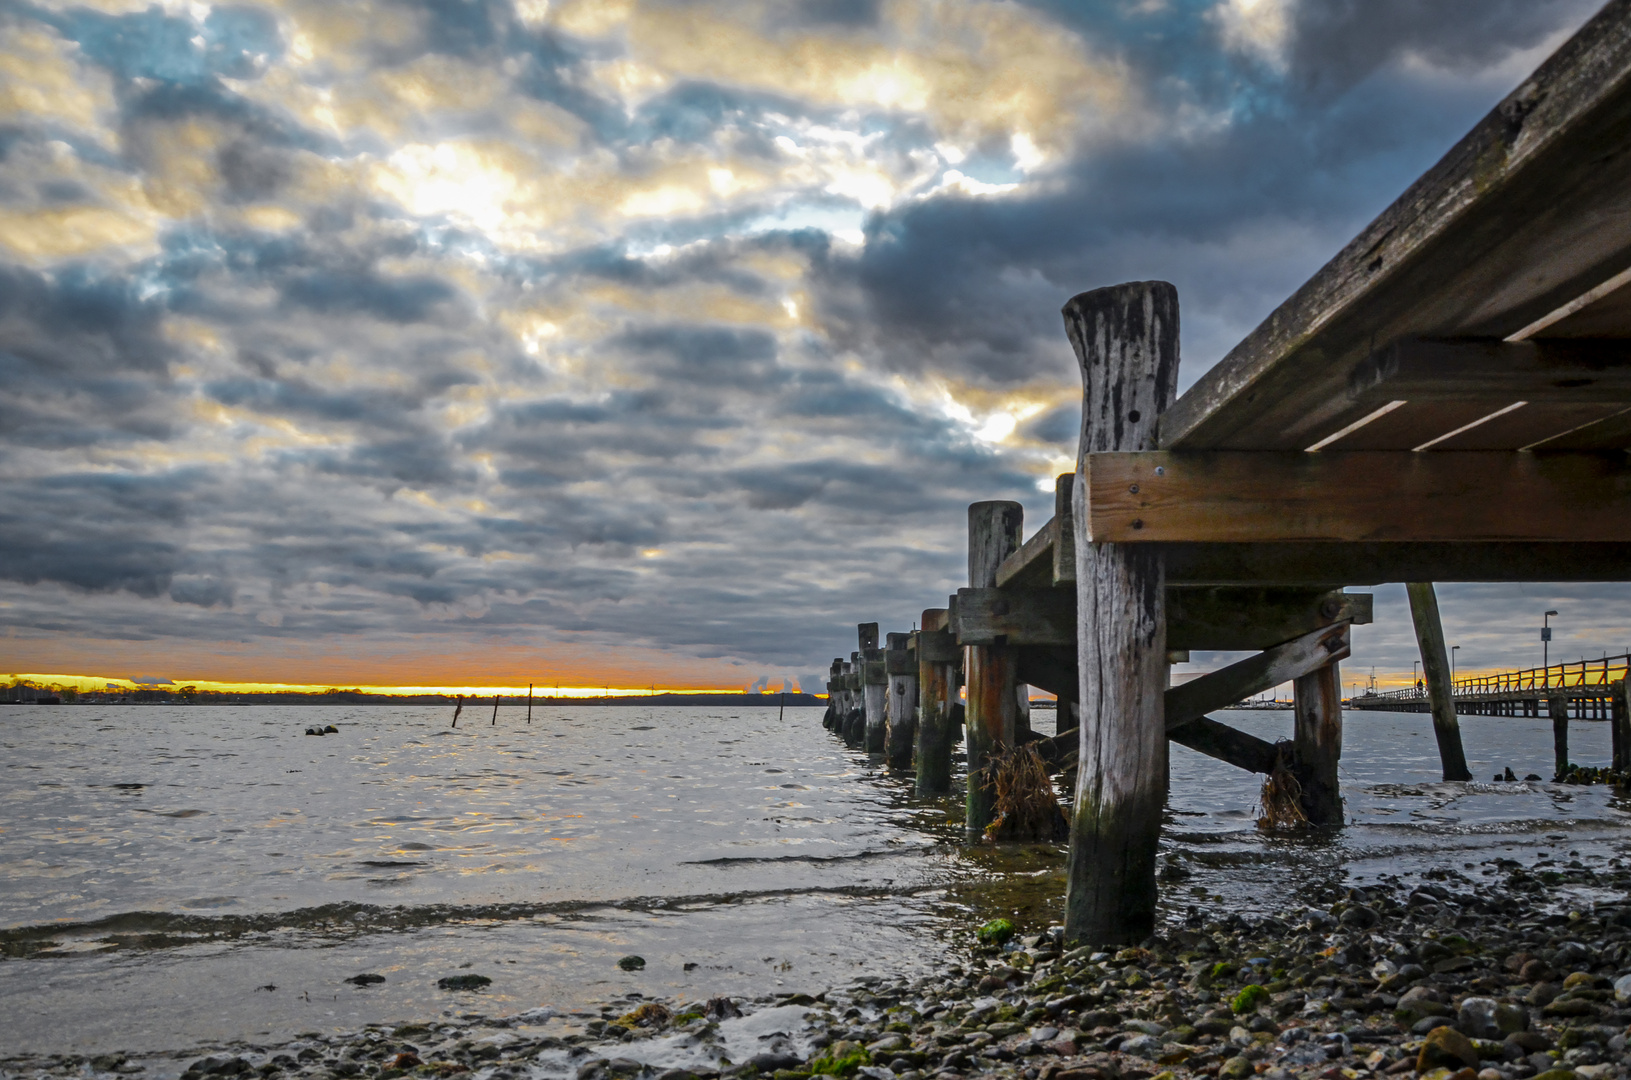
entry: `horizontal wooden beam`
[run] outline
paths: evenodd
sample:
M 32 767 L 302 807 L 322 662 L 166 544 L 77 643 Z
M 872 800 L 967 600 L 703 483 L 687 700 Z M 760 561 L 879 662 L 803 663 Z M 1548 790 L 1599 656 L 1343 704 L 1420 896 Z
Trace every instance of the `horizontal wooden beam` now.
M 1055 482 L 1055 515 L 999 566 L 995 583 L 997 587 L 1035 588 L 1073 584 L 1075 579 L 1074 534 L 1072 504 L 1075 476 L 1075 472 L 1058 475 Z
M 1053 554 L 1057 538 L 1057 519 L 1050 519 L 1028 540 L 1001 563 L 996 574 L 996 585 L 1000 588 L 1031 588 L 1052 586 Z
M 1166 590 L 1168 650 L 1203 650 L 1216 651 L 1268 649 L 1325 626 L 1341 622 L 1369 625 L 1373 616 L 1373 597 L 1369 594 L 1349 594 L 1339 590 L 1215 587 L 1170 587 Z
M 1315 631 L 1302 637 L 1166 690 L 1164 697 L 1164 720 L 1169 732 L 1201 717 L 1208 711 L 1226 707 L 1347 657 L 1350 646 L 1349 626 L 1343 623 Z
M 1405 337 L 1367 356 L 1348 381 L 1356 396 L 1372 392 L 1376 400 L 1509 402 L 1518 400 L 1560 402 L 1631 404 L 1631 341 L 1586 339 L 1546 339 L 1509 342 L 1497 338 L 1476 340 L 1438 340 Z
M 1372 615 L 1372 597 L 1327 590 L 1211 587 L 1207 588 L 1170 588 L 1166 591 L 1168 615 L 1167 650 L 1263 650 L 1337 622 L 1370 623 Z M 1060 647 L 1073 650 L 1076 644 L 1076 597 L 1074 589 L 1005 589 L 959 589 L 956 624 L 952 629 L 960 645 L 1006 645 L 1018 647 Z
M 962 653 L 953 633 L 946 629 L 919 630 L 915 635 L 917 655 L 920 663 L 956 663 L 961 661 Z
M 1167 732 L 1170 740 L 1249 772 L 1268 774 L 1273 771 L 1280 754 L 1274 744 L 1204 716 Z
M 1414 581 L 1455 582 L 1586 582 L 1631 581 L 1631 542 L 1440 542 L 1294 543 L 1182 543 L 1161 545 L 1169 585 L 1208 585 L 1357 586 Z
M 1349 542 L 1468 541 L 1611 542 L 1631 536 L 1631 460 L 1625 453 L 1411 452 L 1305 453 L 1301 452 L 1153 451 L 1091 454 L 1087 459 L 1088 535 L 1096 542 Z
M 1073 589 L 1050 589 L 966 588 L 958 590 L 956 609 L 957 622 L 952 628 L 960 645 L 1074 646 L 1076 642 L 1076 595 Z

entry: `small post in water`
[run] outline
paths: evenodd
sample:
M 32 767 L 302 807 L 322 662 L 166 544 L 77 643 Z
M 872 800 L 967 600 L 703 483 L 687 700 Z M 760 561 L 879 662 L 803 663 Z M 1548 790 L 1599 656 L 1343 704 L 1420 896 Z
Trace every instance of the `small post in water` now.
M 1561 779 L 1568 769 L 1569 763 L 1568 736 L 1568 707 L 1567 698 L 1562 696 L 1553 696 L 1548 699 L 1548 707 L 1553 729 L 1555 766 L 1555 779 Z
M 1611 688 L 1610 716 L 1611 722 L 1612 768 L 1621 772 L 1631 769 L 1631 680 L 1623 678 L 1610 684 Z
M 499 703 L 499 697 L 495 695 L 493 703 L 493 708 L 491 725 L 496 727 L 496 719 Z
M 533 684 L 529 684 L 527 702 L 527 722 L 530 726 L 532 719 L 533 691 Z
M 1454 700 L 1453 681 L 1435 591 L 1431 582 L 1407 583 L 1407 591 L 1429 697 L 1435 735 L 1441 759 L 1443 780 L 1466 781 L 1472 779 L 1464 754 Z
M 456 729 L 458 718 L 462 712 L 463 702 L 463 696 L 459 694 L 456 698 L 456 707 L 451 726 Z

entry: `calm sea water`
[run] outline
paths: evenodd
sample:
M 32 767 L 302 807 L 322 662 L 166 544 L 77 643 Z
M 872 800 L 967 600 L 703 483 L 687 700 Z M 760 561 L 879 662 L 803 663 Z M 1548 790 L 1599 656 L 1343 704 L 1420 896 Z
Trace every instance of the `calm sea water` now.
M 520 710 L 465 717 L 450 730 L 450 710 L 425 708 L 5 707 L 0 723 L 0 1051 L 178 1050 L 235 1038 L 271 1043 L 295 1034 L 475 1010 L 493 1015 L 548 1005 L 568 1011 L 630 991 L 692 998 L 821 989 L 866 974 L 925 969 L 966 939 L 969 926 L 1000 913 L 1039 925 L 1060 913 L 1062 852 L 1049 846 L 973 847 L 963 844 L 959 801 L 918 802 L 908 784 L 822 730 L 817 709 L 632 707 L 537 708 L 529 726 Z M 1440 782 L 1427 716 L 1351 712 L 1341 773 L 1350 825 L 1334 838 L 1265 838 L 1252 827 L 1258 779 L 1174 745 L 1167 831 L 1165 905 L 1277 908 L 1308 884 L 1511 857 L 1621 852 L 1631 807 L 1601 787 Z M 1474 774 L 1550 772 L 1551 730 L 1547 720 L 1466 718 L 1465 739 Z M 1606 724 L 1573 723 L 1574 760 L 1602 764 L 1609 750 Z M 1271 739 L 1290 732 L 1285 713 L 1232 713 L 1233 723 Z M 438 978 L 469 972 L 494 980 L 480 995 L 438 990 Z M 645 971 L 622 972 L 614 961 L 631 952 L 647 959 Z M 340 733 L 320 738 L 301 735 L 308 725 L 333 723 Z M 386 980 L 361 989 L 344 981 L 365 972 Z

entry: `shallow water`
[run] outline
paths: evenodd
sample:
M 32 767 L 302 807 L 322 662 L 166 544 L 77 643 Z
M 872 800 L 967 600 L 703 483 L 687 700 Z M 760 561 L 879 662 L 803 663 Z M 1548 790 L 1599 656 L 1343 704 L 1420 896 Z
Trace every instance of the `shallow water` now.
M 691 998 L 820 989 L 861 975 L 925 968 L 964 938 L 971 923 L 1002 913 L 1038 924 L 1059 915 L 1063 853 L 1052 846 L 965 847 L 957 800 L 918 803 L 908 786 L 821 729 L 818 710 L 630 707 L 537 708 L 530 726 L 519 710 L 465 717 L 451 730 L 445 708 L 6 707 L 0 722 L 0 1049 L 21 1052 L 179 1049 L 237 1038 L 270 1043 L 297 1033 L 472 1010 L 498 1015 L 547 1004 L 568 1011 L 629 991 Z M 1630 806 L 1600 787 L 1440 782 L 1427 716 L 1350 712 L 1341 774 L 1350 826 L 1333 837 L 1268 838 L 1252 827 L 1258 779 L 1174 745 L 1164 859 L 1164 904 L 1175 914 L 1192 905 L 1276 909 L 1309 884 L 1486 860 L 1619 851 Z M 1463 722 L 1473 774 L 1550 772 L 1550 721 L 1475 717 Z M 1575 761 L 1606 761 L 1608 726 L 1576 721 L 1571 727 Z M 1286 713 L 1231 712 L 1231 723 L 1269 738 L 1290 733 Z M 436 979 L 466 972 L 494 979 L 481 994 L 439 991 Z M 645 971 L 621 972 L 614 960 L 630 952 L 646 958 Z M 364 971 L 387 979 L 364 989 L 343 982 Z M 341 730 L 322 739 L 299 734 L 314 722 Z

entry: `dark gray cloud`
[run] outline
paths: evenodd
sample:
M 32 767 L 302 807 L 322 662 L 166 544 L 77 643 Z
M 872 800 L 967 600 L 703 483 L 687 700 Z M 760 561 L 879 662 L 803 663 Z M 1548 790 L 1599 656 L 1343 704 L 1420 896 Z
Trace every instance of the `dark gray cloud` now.
M 540 655 L 561 643 L 672 658 L 671 671 L 816 672 L 854 647 L 854 623 L 875 618 L 902 630 L 961 583 L 967 502 L 1012 497 L 1046 517 L 1053 471 L 1074 455 L 1076 373 L 1057 310 L 1077 290 L 1120 280 L 1160 276 L 1178 283 L 1184 306 L 1186 383 L 1248 330 L 1499 98 L 1511 58 L 1586 18 L 1582 4 L 1294 3 L 1277 57 L 1226 48 L 1218 4 L 993 6 L 991 22 L 1032 20 L 1050 41 L 1080 34 L 1080 76 L 1117 77 L 1141 122 L 1099 124 L 1091 104 L 1042 133 L 967 115 L 985 90 L 861 93 L 846 61 L 875 48 L 909 74 L 919 53 L 950 71 L 975 29 L 932 41 L 872 0 L 807 0 L 736 28 L 756 34 L 749 65 L 727 51 L 696 59 L 639 48 L 666 13 L 638 5 L 630 32 L 498 2 L 383 4 L 365 27 L 311 23 L 255 4 L 121 14 L 8 8 L 0 45 L 79 88 L 0 132 L 0 356 L 0 626 L 83 667 L 92 641 L 169 642 L 187 656 L 225 642 L 271 652 L 342 641 L 364 656 L 439 649 Z M 1477 615 L 1541 595 L 1457 586 L 1444 592 L 1451 631 L 1494 658 L 1523 654 Z M 1409 658 L 1391 593 L 1369 635 L 1377 656 Z M 835 66 L 828 86 L 795 67 L 764 71 L 804 54 Z M 1054 137 L 1046 163 L 1024 162 L 1015 134 Z M 1011 440 L 983 433 L 1004 415 L 1018 421 Z M 687 16 L 726 19 L 727 8 L 694 4 Z

